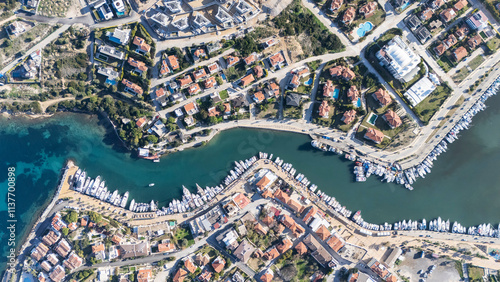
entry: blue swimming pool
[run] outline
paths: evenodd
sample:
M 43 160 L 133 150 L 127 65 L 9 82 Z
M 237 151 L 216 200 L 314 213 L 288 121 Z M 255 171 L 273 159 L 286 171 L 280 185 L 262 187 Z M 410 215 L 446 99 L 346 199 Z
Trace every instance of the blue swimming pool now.
M 372 113 L 368 120 L 368 124 L 369 123 L 373 125 L 375 125 L 376 119 L 377 121 L 378 116 Z
M 410 4 L 410 2 L 408 2 L 406 3 L 400 7 L 401 12 L 402 11 L 406 9 Z
M 224 73 L 222 73 L 221 76 L 223 80 L 227 81 L 227 79 Z
M 306 86 L 310 86 L 313 82 L 313 78 L 311 76 L 308 81 L 304 82 L 305 87 Z
M 112 79 L 108 79 L 110 78 L 106 79 L 105 83 L 111 85 L 116 85 L 117 83 L 117 81 Z
M 367 32 L 371 31 L 373 28 L 373 24 L 370 22 L 366 22 L 362 24 L 361 24 L 357 30 L 357 34 L 359 37 L 363 37 L 365 36 Z
M 338 99 L 340 90 L 337 86 L 334 90 L 333 97 L 334 99 Z
M 358 98 L 357 102 L 356 102 L 355 106 L 358 108 L 362 106 L 361 99 L 362 98 Z

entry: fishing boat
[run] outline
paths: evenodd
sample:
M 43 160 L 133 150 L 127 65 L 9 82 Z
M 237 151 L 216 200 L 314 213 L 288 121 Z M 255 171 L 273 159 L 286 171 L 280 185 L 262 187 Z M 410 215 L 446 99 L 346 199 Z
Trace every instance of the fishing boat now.
M 156 184 L 155 183 L 151 183 L 147 186 L 152 187 Z

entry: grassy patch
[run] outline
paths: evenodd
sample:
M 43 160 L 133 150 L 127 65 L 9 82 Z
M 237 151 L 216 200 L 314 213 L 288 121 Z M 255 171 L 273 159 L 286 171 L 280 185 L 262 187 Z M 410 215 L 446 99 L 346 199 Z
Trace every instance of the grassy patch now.
M 443 59 L 439 59 L 436 61 L 441 68 L 446 72 L 450 71 L 453 66 L 450 62 L 446 57 L 443 57 Z
M 455 265 L 455 269 L 457 270 L 459 275 L 462 278 L 460 279 L 464 279 L 464 275 L 463 271 L 462 262 L 458 261 L 454 261 Z
M 220 99 L 221 98 L 223 100 L 229 97 L 228 91 L 225 89 L 219 92 Z
M 43 0 L 39 2 L 38 10 L 38 14 L 49 17 L 65 17 L 67 11 L 71 3 L 71 1 L 59 0 Z
M 175 233 L 174 237 L 180 245 L 182 245 L 182 241 L 185 239 L 188 241 L 187 246 L 182 246 L 184 247 L 188 247 L 194 244 L 194 239 L 189 229 L 190 228 L 181 228 L 179 227 Z
M 485 269 L 474 266 L 469 266 L 468 268 L 468 272 L 470 280 L 470 281 L 474 282 L 478 281 L 483 281 L 482 277 L 484 276 L 484 270 Z
M 482 55 L 479 55 L 477 56 L 471 60 L 470 60 L 468 64 L 471 69 L 474 70 L 482 64 L 485 60 Z
M 261 119 L 270 118 L 274 118 L 276 117 L 279 110 L 279 103 L 275 101 L 277 100 L 273 98 L 269 100 L 268 100 L 256 106 L 259 110 L 259 112 L 256 117 Z
M 226 69 L 224 72 L 229 82 L 233 82 L 243 77 L 246 73 L 246 69 L 244 63 L 243 63 L 236 64 L 238 65 Z
M 307 65 L 311 70 L 313 72 L 318 69 L 318 68 L 320 65 L 322 61 L 321 60 L 317 60 L 315 61 L 305 63 L 307 64 Z
M 500 39 L 497 35 L 490 39 L 486 44 L 488 48 L 493 53 L 497 51 L 500 46 Z
M 470 73 L 467 67 L 468 66 L 465 66 L 459 70 L 456 74 L 452 76 L 454 82 L 457 83 L 457 84 L 462 82 L 469 74 Z
M 452 90 L 447 84 L 443 84 L 438 86 L 434 92 L 433 92 L 416 106 L 413 109 L 415 113 L 424 124 L 427 124 L 432 117 L 438 110 L 439 108 L 444 102 L 452 92 Z
M 287 118 L 298 119 L 302 118 L 302 107 L 286 106 L 285 105 L 283 112 L 284 117 Z

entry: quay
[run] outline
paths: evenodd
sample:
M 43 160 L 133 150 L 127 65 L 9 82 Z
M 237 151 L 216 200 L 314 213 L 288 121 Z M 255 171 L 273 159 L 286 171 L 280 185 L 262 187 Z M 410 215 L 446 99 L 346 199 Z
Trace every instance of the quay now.
M 68 199 L 73 202 L 77 199 L 77 207 L 82 210 L 92 210 L 108 216 L 130 227 L 148 228 L 168 223 L 170 221 L 176 221 L 177 225 L 182 225 L 199 216 L 229 196 L 237 192 L 248 193 L 251 188 L 247 182 L 252 177 L 253 173 L 261 169 L 269 169 L 303 196 L 309 200 L 327 215 L 327 219 L 332 226 L 341 227 L 339 234 L 345 239 L 348 244 L 354 245 L 366 250 L 371 256 L 380 259 L 385 255 L 385 245 L 412 247 L 426 250 L 440 256 L 446 256 L 463 259 L 481 267 L 495 268 L 499 264 L 489 255 L 486 259 L 468 255 L 462 255 L 450 249 L 461 250 L 474 246 L 481 246 L 485 248 L 500 248 L 500 238 L 475 236 L 466 234 L 436 232 L 425 230 L 401 231 L 390 231 L 388 236 L 376 236 L 377 232 L 372 236 L 362 232 L 362 228 L 348 218 L 338 213 L 324 202 L 315 194 L 272 161 L 267 159 L 257 159 L 253 166 L 245 172 L 246 177 L 240 177 L 227 186 L 224 190 L 224 195 L 219 194 L 204 207 L 190 212 L 158 216 L 154 212 L 144 213 L 137 213 L 99 200 L 71 189 L 71 178 L 78 168 L 74 166 L 69 170 L 58 195 L 58 199 Z M 273 198 L 264 200 L 282 204 L 283 208 L 290 209 Z

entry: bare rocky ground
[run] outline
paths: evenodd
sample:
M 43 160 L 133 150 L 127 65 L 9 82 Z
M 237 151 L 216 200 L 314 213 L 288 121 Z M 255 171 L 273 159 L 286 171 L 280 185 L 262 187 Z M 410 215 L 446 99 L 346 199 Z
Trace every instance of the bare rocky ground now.
M 409 281 L 413 281 L 417 282 L 424 278 L 423 273 L 429 270 L 432 265 L 436 265 L 436 269 L 424 280 L 427 282 L 455 282 L 461 280 L 458 272 L 455 267 L 455 262 L 451 260 L 443 258 L 435 259 L 429 256 L 426 256 L 420 259 L 420 252 L 417 250 L 412 250 L 411 252 L 407 252 L 403 255 L 404 259 L 399 266 L 395 266 L 397 273 L 401 276 L 408 277 Z
M 264 12 L 269 14 L 274 17 L 278 15 L 285 8 L 291 3 L 292 3 L 292 0 L 269 0 L 265 1 L 257 1 L 257 3 L 261 4 Z

